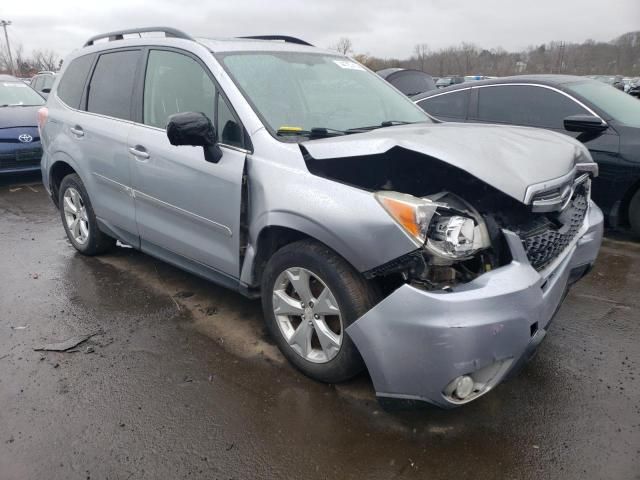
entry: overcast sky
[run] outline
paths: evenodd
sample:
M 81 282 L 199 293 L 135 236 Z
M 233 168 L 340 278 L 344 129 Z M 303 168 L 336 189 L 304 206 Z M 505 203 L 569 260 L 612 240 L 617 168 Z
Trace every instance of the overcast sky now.
M 588 38 L 607 41 L 627 31 L 640 30 L 640 0 L 537 0 L 533 2 L 518 0 L 375 0 L 364 1 L 334 0 L 192 0 L 185 2 L 166 0 L 32 0 L 28 1 L 2 0 L 0 19 L 13 21 L 8 31 L 12 45 L 22 44 L 27 54 L 34 49 L 53 49 L 63 57 L 96 33 L 139 26 L 166 25 L 182 29 L 195 36 L 232 36 L 258 34 L 287 34 L 301 37 L 318 46 L 327 47 L 335 44 L 340 37 L 350 37 L 356 52 L 385 57 L 409 57 L 417 43 L 427 43 L 432 50 L 464 42 L 472 42 L 484 48 L 503 47 L 508 50 L 518 50 L 531 45 L 557 40 L 581 42 Z M 0 36 L 3 48 L 4 37 Z

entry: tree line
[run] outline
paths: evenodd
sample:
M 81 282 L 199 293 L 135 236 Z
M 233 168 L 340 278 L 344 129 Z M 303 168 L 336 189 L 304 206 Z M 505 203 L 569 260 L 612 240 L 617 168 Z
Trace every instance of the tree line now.
M 13 70 L 18 77 L 29 77 L 35 74 L 39 71 L 56 71 L 62 66 L 62 60 L 58 54 L 54 51 L 49 49 L 41 49 L 35 50 L 29 55 L 25 54 L 23 46 L 19 43 L 14 49 L 13 45 L 11 51 L 14 69 L 12 69 L 10 59 L 6 45 L 2 44 L 0 47 L 0 73 L 11 74 Z
M 604 74 L 619 74 L 629 76 L 640 76 L 640 31 L 626 33 L 609 42 L 597 42 L 591 39 L 581 43 L 570 43 L 558 41 L 531 47 L 519 52 L 509 52 L 501 48 L 486 50 L 472 43 L 463 42 L 459 45 L 435 50 L 431 49 L 427 43 L 421 43 L 414 46 L 412 53 L 408 58 L 383 58 L 367 53 L 355 53 L 352 41 L 347 37 L 341 38 L 332 48 L 341 53 L 349 55 L 374 71 L 391 67 L 411 68 L 424 71 L 434 76 L 456 75 L 476 75 L 503 76 L 530 73 L 552 73 L 581 75 Z M 35 50 L 29 55 L 25 54 L 23 46 L 19 44 L 12 51 L 16 75 L 24 77 L 30 76 L 42 70 L 58 70 L 62 64 L 61 58 L 55 51 L 48 49 Z M 1 45 L 0 50 L 0 73 L 10 73 L 12 69 L 6 45 Z
M 374 71 L 392 67 L 411 68 L 424 71 L 434 76 L 454 75 L 478 75 L 499 76 L 544 73 L 582 75 L 603 74 L 618 74 L 628 76 L 640 76 L 640 31 L 626 33 L 609 42 L 597 42 L 591 39 L 581 43 L 569 43 L 562 41 L 556 41 L 536 46 L 531 46 L 520 52 L 509 52 L 501 48 L 486 50 L 472 43 L 463 42 L 459 45 L 435 50 L 431 49 L 427 43 L 421 43 L 414 46 L 412 53 L 408 58 L 382 58 L 370 54 L 356 53 L 349 38 L 343 38 L 332 48 L 342 53 L 348 54 Z

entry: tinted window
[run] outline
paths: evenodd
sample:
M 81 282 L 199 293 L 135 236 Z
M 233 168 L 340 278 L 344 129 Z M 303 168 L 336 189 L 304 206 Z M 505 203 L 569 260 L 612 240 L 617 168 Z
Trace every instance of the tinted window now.
M 577 114 L 588 114 L 588 112 L 567 96 L 543 87 L 509 85 L 505 86 L 478 88 L 478 118 L 483 121 L 558 129 L 563 129 L 563 121 L 565 117 Z
M 77 58 L 72 61 L 66 69 L 64 74 L 57 88 L 57 96 L 64 102 L 71 107 L 75 108 L 79 108 L 86 80 L 90 69 L 94 59 L 94 55 L 87 55 Z
M 218 136 L 221 143 L 241 147 L 243 146 L 243 138 L 242 129 L 237 119 L 231 110 L 225 99 L 219 94 L 218 99 L 217 113 L 218 117 L 217 128 Z
M 100 55 L 90 83 L 87 105 L 87 111 L 117 118 L 126 119 L 131 119 L 131 102 L 137 64 L 140 51 L 120 51 Z
M 31 87 L 36 90 L 39 91 L 40 79 L 40 78 L 41 77 L 37 76 L 33 78 L 31 83 Z
M 169 116 L 181 112 L 201 112 L 208 116 L 214 124 L 215 87 L 213 82 L 202 66 L 191 57 L 170 51 L 152 50 L 149 55 L 145 79 L 144 98 L 144 108 L 143 123 L 164 129 L 167 125 Z
M 438 118 L 447 118 L 464 120 L 466 118 L 469 94 L 469 89 L 449 93 L 426 98 L 417 104 L 428 113 Z
M 436 88 L 435 83 L 431 77 L 423 72 L 413 71 L 401 71 L 390 76 L 389 79 L 390 83 L 403 93 L 409 96 L 416 95 L 420 93 L 435 89 Z

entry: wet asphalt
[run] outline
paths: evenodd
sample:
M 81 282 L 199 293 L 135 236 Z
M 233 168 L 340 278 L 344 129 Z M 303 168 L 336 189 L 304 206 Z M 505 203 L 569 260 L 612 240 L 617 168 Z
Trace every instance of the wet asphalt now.
M 324 385 L 306 378 L 287 364 L 266 335 L 258 304 L 127 248 L 121 248 L 101 258 L 79 256 L 67 241 L 59 217 L 37 177 L 0 178 L 0 479 L 263 479 L 452 479 L 592 479 L 640 479 L 640 244 L 620 235 L 606 239 L 595 270 L 570 292 L 537 355 L 520 374 L 469 406 L 449 411 L 430 408 L 388 412 L 379 407 L 367 375 L 341 386 Z M 39 346 L 89 332 L 97 334 L 70 353 L 33 351 Z

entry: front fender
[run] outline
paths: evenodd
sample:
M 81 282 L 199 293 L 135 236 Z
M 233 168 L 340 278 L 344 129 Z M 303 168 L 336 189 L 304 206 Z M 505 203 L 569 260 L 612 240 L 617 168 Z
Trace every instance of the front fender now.
M 264 213 L 252 226 L 251 241 L 247 248 L 246 254 L 241 273 L 241 281 L 249 286 L 255 282 L 253 277 L 255 256 L 259 248 L 258 241 L 263 230 L 270 227 L 281 227 L 297 231 L 326 245 L 348 261 L 356 270 L 363 272 L 385 263 L 414 250 L 416 246 L 392 220 L 382 217 L 384 221 L 378 224 L 374 222 L 370 223 L 364 222 L 359 226 L 353 226 L 359 221 L 355 217 L 350 227 L 341 227 L 339 219 L 335 216 L 327 215 L 334 221 L 333 225 L 329 222 L 314 219 L 300 212 L 277 210 Z M 376 205 L 378 209 L 383 210 Z

